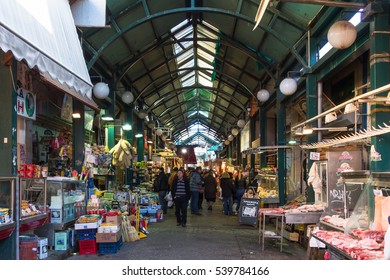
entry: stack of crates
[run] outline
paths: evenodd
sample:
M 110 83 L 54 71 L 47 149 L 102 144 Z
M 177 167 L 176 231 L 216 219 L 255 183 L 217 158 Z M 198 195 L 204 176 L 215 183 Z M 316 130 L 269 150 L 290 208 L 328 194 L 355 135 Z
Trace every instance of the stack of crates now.
M 114 254 L 118 252 L 121 247 L 123 243 L 122 241 L 122 237 L 120 237 L 119 241 L 115 242 L 105 243 L 98 243 L 99 245 L 98 253 L 101 254 Z
M 97 229 L 83 229 L 79 230 L 76 230 L 79 244 L 79 249 L 80 255 L 87 255 L 96 254 L 97 252 L 97 244 L 95 238 L 97 231 Z

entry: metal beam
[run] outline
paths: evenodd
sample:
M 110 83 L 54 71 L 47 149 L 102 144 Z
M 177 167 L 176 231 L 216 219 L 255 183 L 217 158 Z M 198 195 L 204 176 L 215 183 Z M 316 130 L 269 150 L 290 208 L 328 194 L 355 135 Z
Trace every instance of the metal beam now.
M 356 3 L 341 1 L 337 1 L 317 0 L 280 0 L 278 1 L 285 2 L 298 3 L 305 4 L 309 4 L 320 5 L 337 7 L 348 8 L 353 8 L 360 9 L 365 7 L 365 4 L 363 3 Z

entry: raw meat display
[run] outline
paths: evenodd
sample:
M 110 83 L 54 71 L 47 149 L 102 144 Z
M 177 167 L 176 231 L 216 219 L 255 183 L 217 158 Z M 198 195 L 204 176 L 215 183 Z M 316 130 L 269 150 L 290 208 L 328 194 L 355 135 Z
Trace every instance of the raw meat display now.
M 312 234 L 322 241 L 336 248 L 355 259 L 359 260 L 384 259 L 383 246 L 383 241 L 378 242 L 374 239 L 370 238 L 369 236 L 380 239 L 379 233 L 374 231 L 355 231 L 354 233 L 356 237 L 364 237 L 361 239 L 357 239 L 352 237 L 352 236 L 338 231 L 318 230 Z
M 374 240 L 379 243 L 383 241 L 384 239 L 385 231 L 377 230 L 356 230 L 358 229 L 350 231 L 350 235 L 351 235 L 360 239 L 364 239 L 369 238 Z

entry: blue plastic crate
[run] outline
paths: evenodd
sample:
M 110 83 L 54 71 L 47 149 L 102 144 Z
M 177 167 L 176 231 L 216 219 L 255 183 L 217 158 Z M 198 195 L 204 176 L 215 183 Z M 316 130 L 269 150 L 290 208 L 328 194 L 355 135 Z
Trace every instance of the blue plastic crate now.
M 98 243 L 98 253 L 101 254 L 114 254 L 118 252 L 121 247 L 123 243 L 122 241 L 122 237 L 120 237 L 119 241 L 114 243 Z
M 94 240 L 97 232 L 97 229 L 83 229 L 81 230 L 76 230 L 77 234 L 78 240 Z

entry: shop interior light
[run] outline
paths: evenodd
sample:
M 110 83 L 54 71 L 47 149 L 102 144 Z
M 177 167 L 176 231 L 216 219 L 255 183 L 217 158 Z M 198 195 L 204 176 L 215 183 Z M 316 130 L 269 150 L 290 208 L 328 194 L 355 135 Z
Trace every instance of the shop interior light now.
M 153 141 L 152 140 L 148 140 L 147 143 L 149 144 L 153 144 Z
M 135 136 L 135 138 L 139 138 L 143 137 L 143 134 L 141 133 L 137 133 Z
M 113 117 L 107 114 L 104 114 L 101 118 L 103 119 L 101 120 L 108 121 L 112 121 L 115 119 Z
M 75 119 L 80 119 L 81 117 L 80 113 L 72 113 L 72 117 Z
M 294 134 L 295 132 L 295 135 L 303 135 L 302 128 L 303 127 L 299 127 L 295 130 Z
M 288 144 L 293 145 L 294 145 L 298 142 L 296 140 L 292 139 L 290 140 L 289 140 Z
M 325 124 L 331 123 L 332 122 L 336 120 L 337 120 L 337 114 L 334 112 L 330 113 L 325 116 Z
M 352 103 L 350 103 L 346 105 L 344 110 L 344 114 L 347 114 L 352 113 L 357 111 L 359 109 Z
M 187 149 L 186 148 L 182 148 L 181 152 L 182 154 L 186 154 L 187 153 Z
M 132 129 L 132 126 L 128 123 L 124 123 L 126 124 L 123 124 L 122 128 L 124 131 L 128 131 Z
M 308 126 L 304 126 L 302 130 L 302 134 L 304 135 L 308 135 L 313 133 L 313 128 L 312 128 Z

